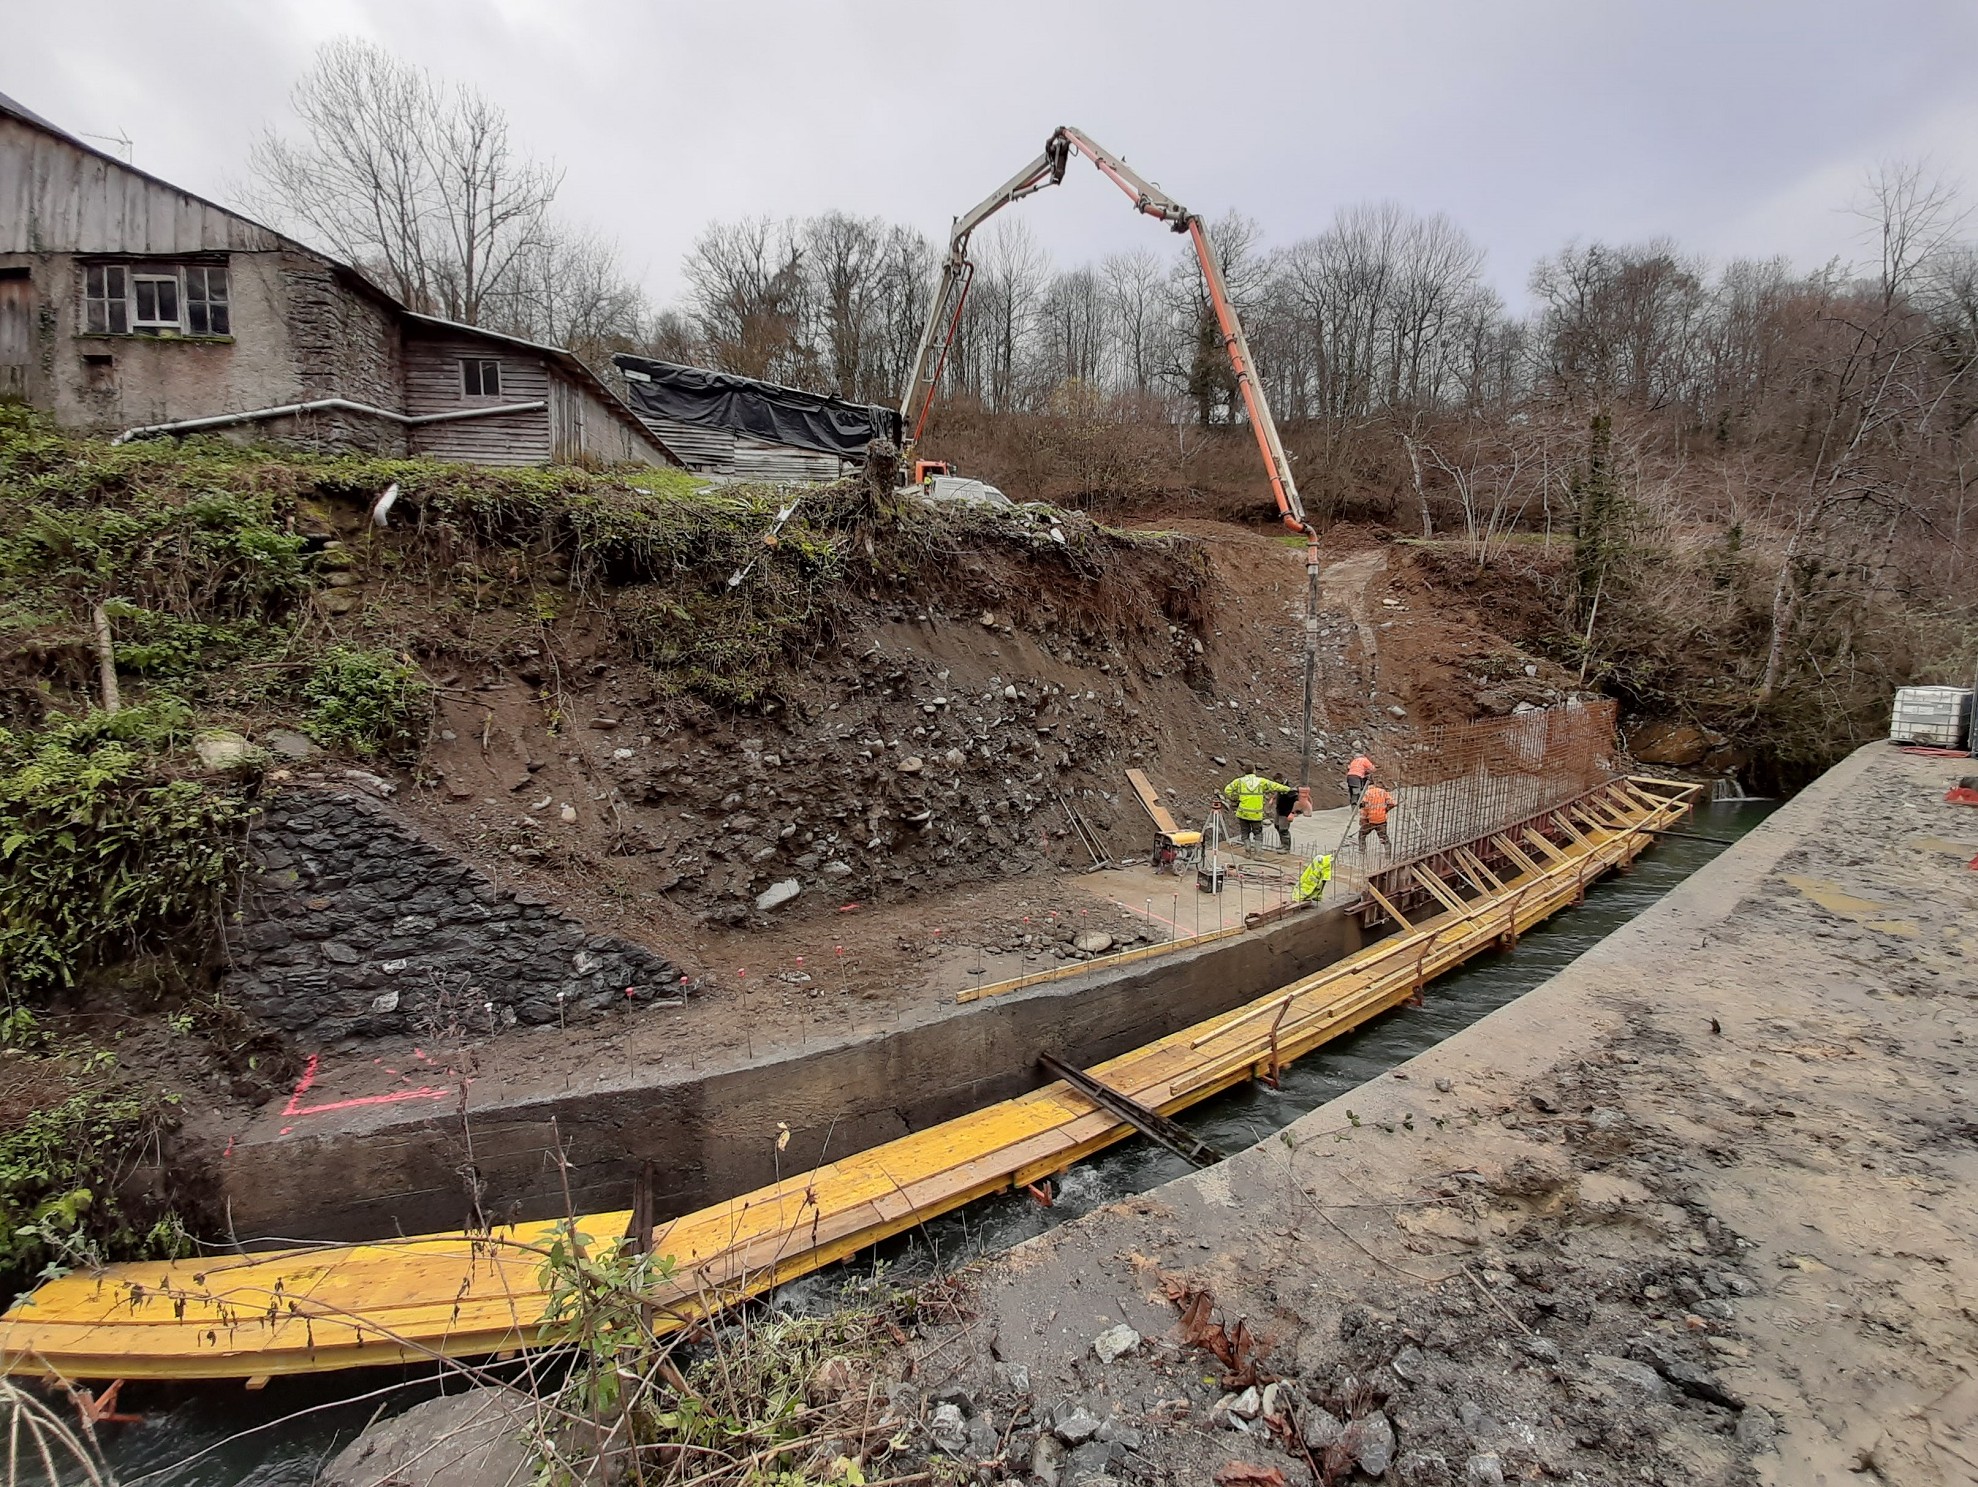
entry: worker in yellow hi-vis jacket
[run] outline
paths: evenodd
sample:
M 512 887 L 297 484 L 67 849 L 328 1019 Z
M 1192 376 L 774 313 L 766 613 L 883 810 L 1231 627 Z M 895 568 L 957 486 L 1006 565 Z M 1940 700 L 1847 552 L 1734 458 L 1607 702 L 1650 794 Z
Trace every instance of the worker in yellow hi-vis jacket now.
M 1235 804 L 1241 843 L 1246 845 L 1255 842 L 1261 845 L 1267 798 L 1288 791 L 1292 788 L 1261 775 L 1253 769 L 1229 782 L 1222 791 L 1224 798 Z
M 1294 896 L 1296 902 L 1317 902 L 1332 878 L 1333 858 L 1330 853 L 1322 853 L 1311 860 L 1302 872 L 1298 888 Z

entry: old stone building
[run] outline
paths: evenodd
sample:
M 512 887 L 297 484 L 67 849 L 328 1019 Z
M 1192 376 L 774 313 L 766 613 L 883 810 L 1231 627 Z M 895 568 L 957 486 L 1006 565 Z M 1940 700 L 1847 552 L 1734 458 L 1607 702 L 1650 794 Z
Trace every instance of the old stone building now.
M 677 465 L 675 456 L 588 368 L 567 351 L 413 313 L 348 265 L 103 153 L 0 94 L 0 394 L 46 409 L 64 426 L 116 433 L 217 431 L 317 445 L 506 465 L 588 460 Z

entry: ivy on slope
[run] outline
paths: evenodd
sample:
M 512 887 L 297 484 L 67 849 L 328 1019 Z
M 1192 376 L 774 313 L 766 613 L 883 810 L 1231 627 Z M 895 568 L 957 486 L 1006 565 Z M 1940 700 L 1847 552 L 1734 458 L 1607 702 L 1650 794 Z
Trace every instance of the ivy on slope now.
M 0 987 L 10 1010 L 76 987 L 94 970 L 210 932 L 239 865 L 240 844 L 250 807 L 241 783 L 177 775 L 172 750 L 186 741 L 185 713 L 162 705 L 56 721 L 34 734 L 0 731 Z

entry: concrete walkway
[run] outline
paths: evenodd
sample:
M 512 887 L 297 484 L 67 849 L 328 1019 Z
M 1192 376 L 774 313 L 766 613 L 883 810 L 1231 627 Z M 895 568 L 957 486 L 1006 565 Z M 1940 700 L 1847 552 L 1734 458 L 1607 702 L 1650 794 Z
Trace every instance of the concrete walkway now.
M 1978 814 L 1941 798 L 1970 761 L 1912 758 L 1880 744 L 1855 754 L 1657 905 L 1516 1003 L 1221 1165 L 1066 1225 L 984 1267 L 967 1329 L 938 1360 L 1000 1431 L 1016 1419 L 1007 1454 L 1069 1484 L 1073 1470 L 1200 1483 L 1239 1460 L 1303 1481 L 1327 1452 L 1405 1485 L 1512 1481 L 1964 1485 L 1978 1479 L 1978 991 Z M 1274 1429 L 1209 1353 L 1177 1337 L 1175 1298 L 1208 1291 L 1224 1325 L 1245 1317 L 1284 1429 Z M 1144 1340 L 1114 1362 L 1100 1362 L 1093 1341 L 1124 1322 Z M 1069 1443 L 1049 1428 L 1082 1405 L 1103 1427 Z

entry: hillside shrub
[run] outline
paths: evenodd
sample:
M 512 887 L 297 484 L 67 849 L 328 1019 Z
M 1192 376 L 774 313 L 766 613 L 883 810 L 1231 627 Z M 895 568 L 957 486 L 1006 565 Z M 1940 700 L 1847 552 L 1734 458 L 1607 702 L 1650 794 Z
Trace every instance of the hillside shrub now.
M 332 647 L 304 685 L 304 697 L 312 707 L 307 730 L 317 743 L 366 757 L 405 758 L 417 752 L 430 713 L 432 689 L 415 667 L 387 651 L 338 646 Z
M 184 741 L 184 712 L 160 706 L 58 721 L 37 733 L 0 733 L 0 986 L 10 1007 L 73 987 L 93 969 L 210 929 L 239 866 L 240 838 L 249 810 L 241 782 L 216 783 L 173 775 L 169 748 Z
M 182 1224 L 168 1211 L 138 1212 L 125 1202 L 118 1188 L 169 1120 L 168 1111 L 139 1096 L 84 1089 L 53 1105 L 33 1110 L 0 1134 L 0 1283 L 6 1290 L 74 1268 L 118 1259 L 175 1257 L 191 1250 Z

